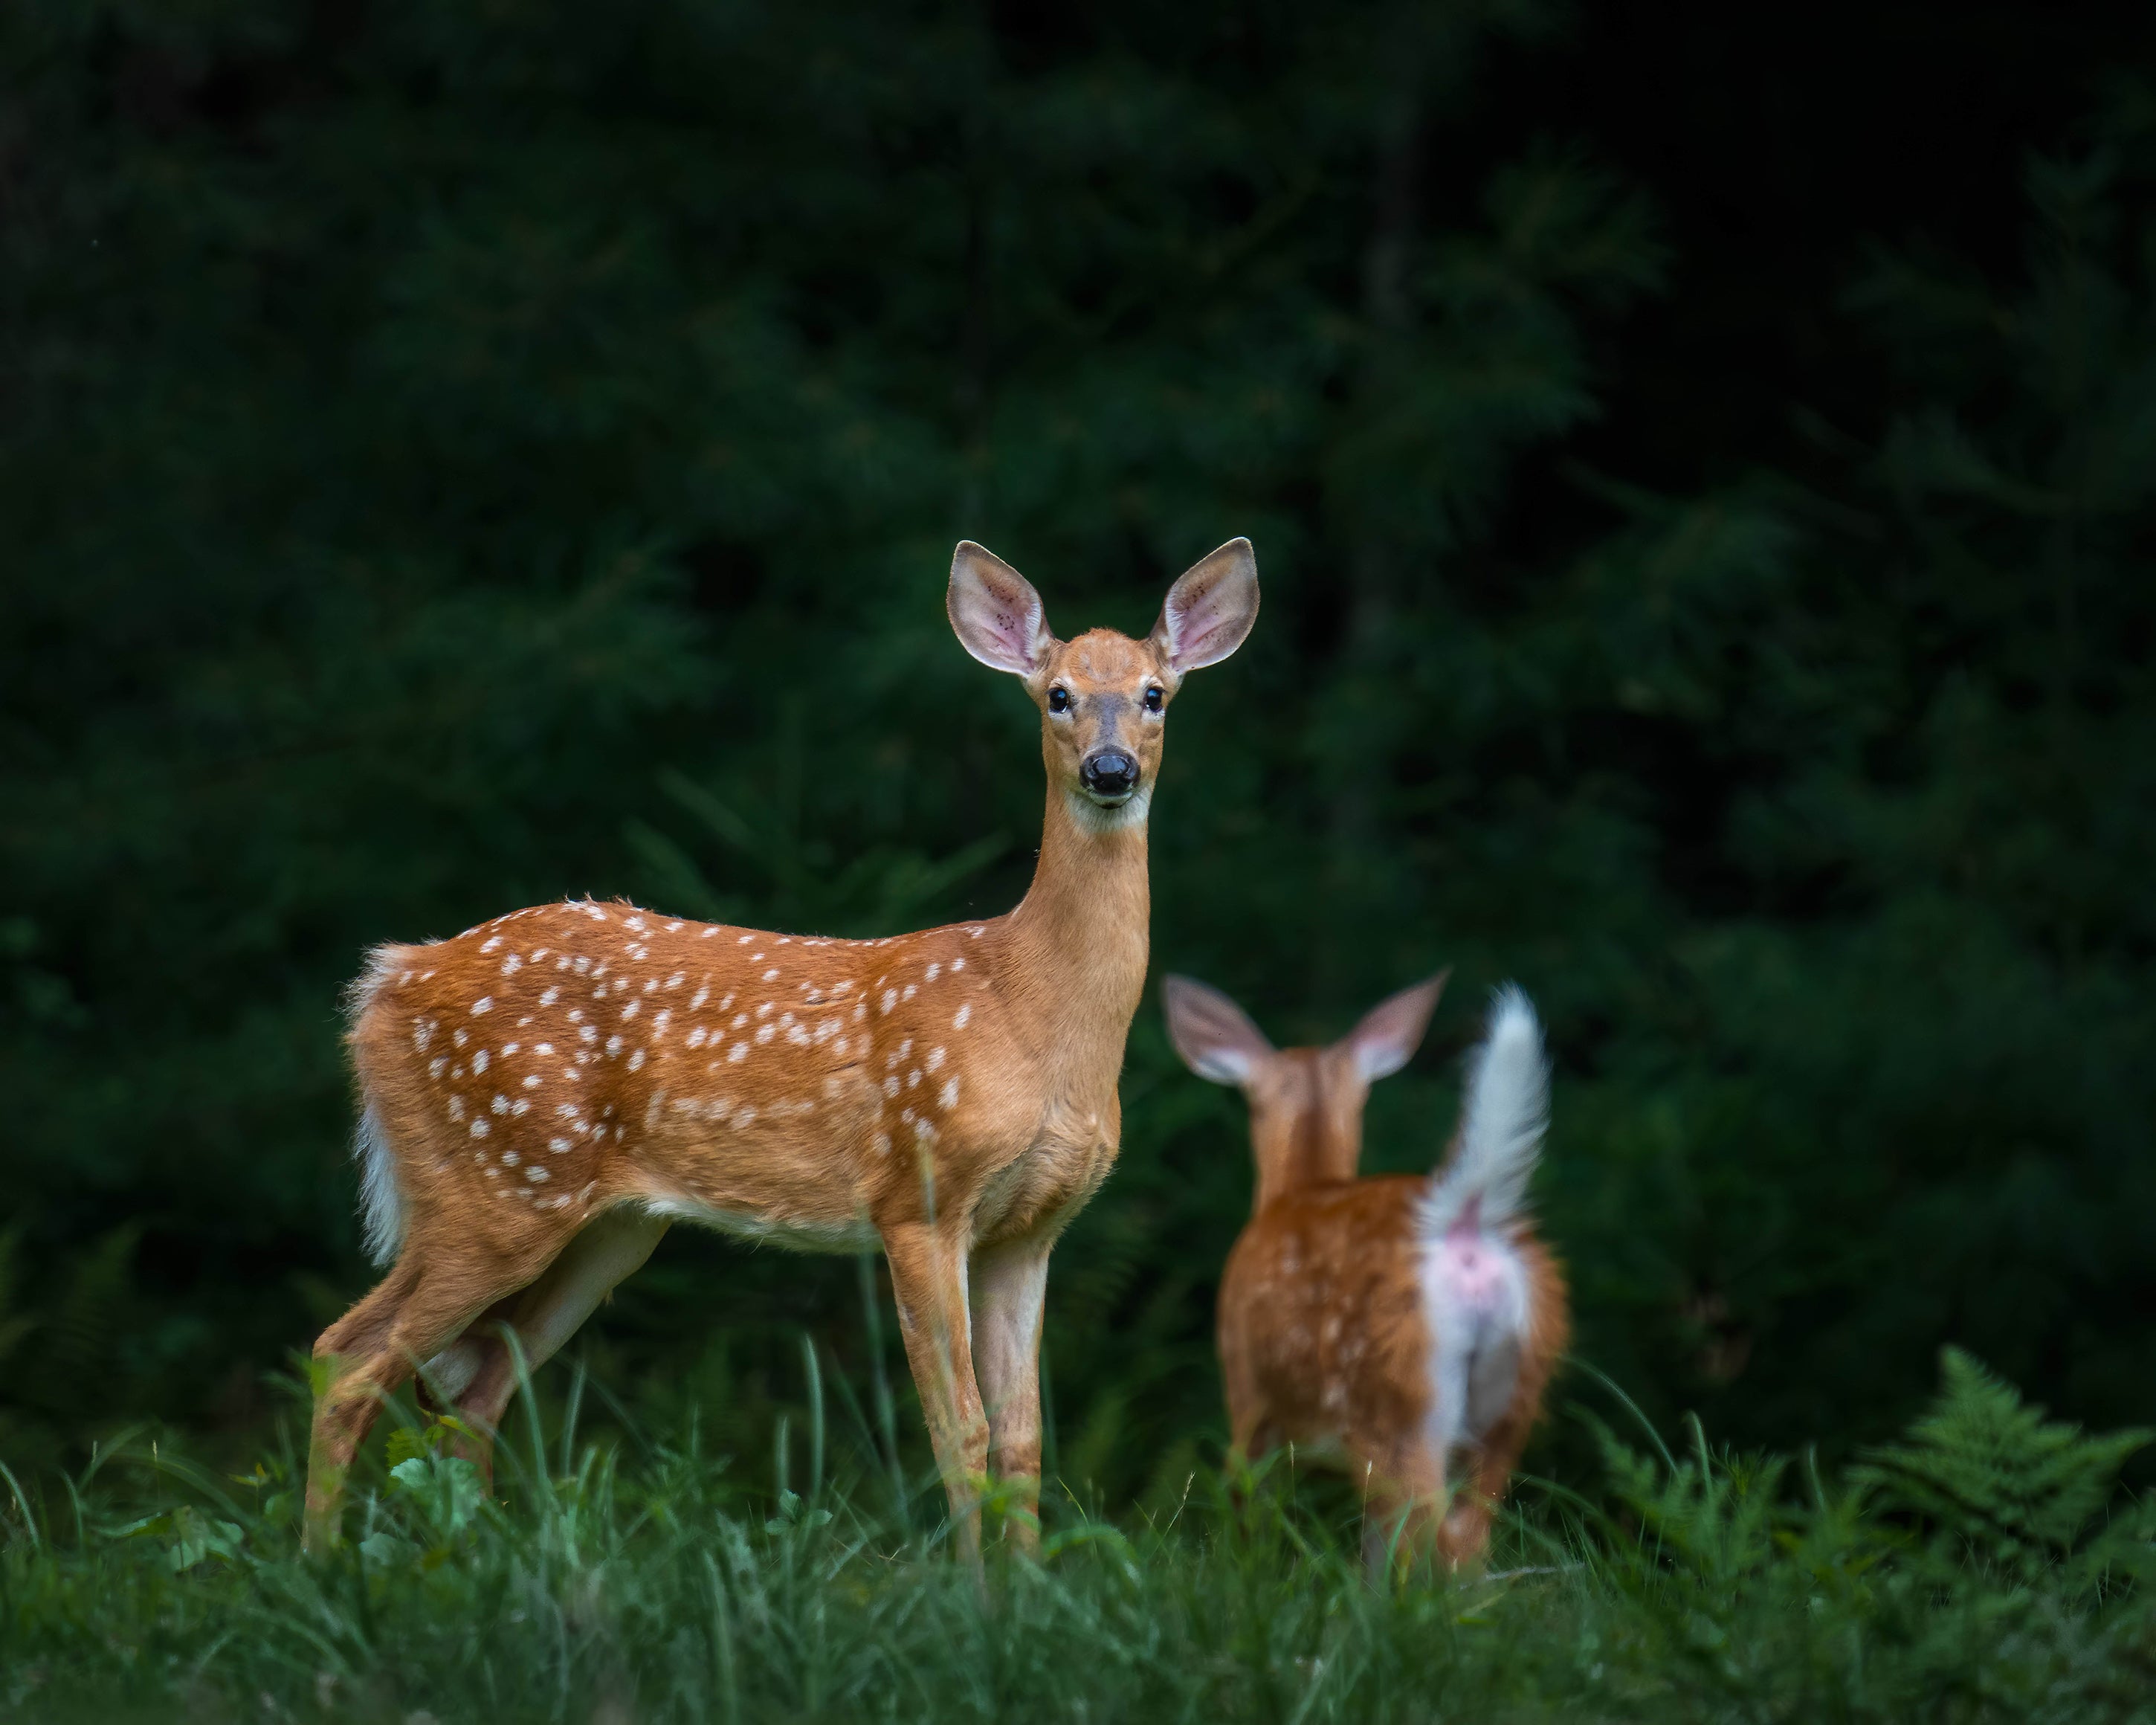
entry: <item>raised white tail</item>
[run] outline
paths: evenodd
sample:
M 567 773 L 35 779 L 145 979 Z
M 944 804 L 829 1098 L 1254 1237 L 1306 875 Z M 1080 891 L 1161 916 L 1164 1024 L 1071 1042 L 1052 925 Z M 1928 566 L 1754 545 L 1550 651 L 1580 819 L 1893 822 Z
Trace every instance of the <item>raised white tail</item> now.
M 1548 1124 L 1548 1074 L 1539 1022 L 1527 998 L 1516 985 L 1507 984 L 1496 992 L 1486 1038 L 1471 1060 L 1459 1132 L 1452 1155 L 1434 1179 L 1422 1206 L 1419 1227 L 1425 1240 L 1440 1240 L 1459 1226 L 1491 1231 L 1512 1220 L 1520 1212 Z

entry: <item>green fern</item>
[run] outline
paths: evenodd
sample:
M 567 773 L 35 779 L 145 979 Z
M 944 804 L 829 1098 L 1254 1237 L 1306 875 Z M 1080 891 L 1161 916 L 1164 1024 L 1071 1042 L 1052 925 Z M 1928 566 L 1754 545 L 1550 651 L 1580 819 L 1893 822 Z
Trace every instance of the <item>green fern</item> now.
M 1874 1447 L 1848 1472 L 1851 1481 L 1867 1489 L 1878 1507 L 1915 1517 L 1944 1555 L 2019 1574 L 2031 1573 L 2087 1549 L 2116 1494 L 2121 1467 L 2153 1435 L 2139 1429 L 2091 1436 L 2072 1424 L 2052 1421 L 1967 1353 L 1950 1347 L 1942 1353 L 1942 1389 L 1929 1411 L 1912 1425 L 1904 1442 Z

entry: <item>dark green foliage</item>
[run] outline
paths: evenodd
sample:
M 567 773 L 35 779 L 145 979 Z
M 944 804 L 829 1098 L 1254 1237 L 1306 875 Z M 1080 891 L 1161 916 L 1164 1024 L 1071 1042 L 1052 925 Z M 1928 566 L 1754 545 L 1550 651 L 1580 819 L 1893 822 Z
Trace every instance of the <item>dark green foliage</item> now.
M 1370 1164 L 1426 1166 L 1450 1129 L 1450 1066 L 1492 982 L 1517 976 L 1545 1009 L 1561 1065 L 1541 1211 L 1576 1281 L 1581 1348 L 1665 1420 L 1688 1406 L 1745 1445 L 1814 1431 L 1840 1452 L 1895 1428 L 1942 1342 L 1964 1342 L 2051 1404 L 2106 1426 L 2144 1420 L 2156 1231 L 2151 529 L 2156 436 L 2152 105 L 2130 90 L 1997 203 L 2029 236 L 2019 274 L 1883 253 L 1826 329 L 1876 379 L 1863 423 L 1813 424 L 1810 460 L 1707 495 L 1654 495 L 1573 457 L 1609 401 L 1631 307 L 1688 288 L 1639 187 L 1573 146 L 1502 146 L 1472 103 L 1483 58 L 1552 24 L 1532 3 L 1215 8 L 1109 4 L 1037 26 L 974 8 L 839 4 L 331 8 L 223 0 L 176 9 L 44 1 L 2 13 L 0 805 L 0 1088 L 8 1097 L 0 1447 L 43 1461 L 146 1415 L 255 1440 L 268 1370 L 361 1290 L 336 998 L 369 942 L 446 934 L 508 906 L 585 891 L 784 927 L 867 932 L 1007 906 L 1025 885 L 1041 790 L 1029 711 L 949 639 L 940 593 L 951 542 L 980 537 L 1036 579 L 1056 626 L 1145 628 L 1173 574 L 1232 532 L 1258 544 L 1265 609 L 1248 648 L 1179 699 L 1153 832 L 1157 956 L 1235 991 L 1280 1040 L 1336 1035 L 1375 998 L 1446 963 L 1458 968 L 1426 1056 L 1373 1099 Z M 1250 1192 L 1239 1106 L 1174 1065 L 1149 1004 L 1132 1034 L 1124 1163 L 1060 1251 L 1047 1327 L 1057 1467 L 1075 1490 L 1168 1512 L 1220 1430 L 1209 1299 Z M 855 1376 L 891 1360 L 861 1337 L 852 1269 L 675 1238 L 580 1343 L 598 1389 L 744 1454 L 795 1404 L 795 1327 L 808 1323 Z

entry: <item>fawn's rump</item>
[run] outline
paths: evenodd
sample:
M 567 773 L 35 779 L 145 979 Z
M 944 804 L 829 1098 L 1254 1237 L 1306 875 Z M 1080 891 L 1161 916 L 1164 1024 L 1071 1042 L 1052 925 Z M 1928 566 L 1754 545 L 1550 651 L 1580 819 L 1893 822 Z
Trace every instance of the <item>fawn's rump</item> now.
M 1480 1441 L 1511 1405 L 1534 1322 L 1535 1278 L 1508 1230 L 1454 1230 L 1430 1240 L 1419 1224 L 1427 1180 L 1402 1177 L 1356 1181 L 1260 1214 L 1239 1242 L 1222 1281 L 1220 1343 L 1236 1435 L 1259 1451 L 1291 1442 L 1380 1466 L 1404 1445 L 1423 1443 L 1442 1457 Z
M 1533 1327 L 1533 1278 L 1514 1240 L 1505 1231 L 1460 1226 L 1422 1245 L 1419 1280 L 1429 1350 L 1427 1430 L 1434 1452 L 1445 1457 L 1481 1443 L 1512 1404 Z

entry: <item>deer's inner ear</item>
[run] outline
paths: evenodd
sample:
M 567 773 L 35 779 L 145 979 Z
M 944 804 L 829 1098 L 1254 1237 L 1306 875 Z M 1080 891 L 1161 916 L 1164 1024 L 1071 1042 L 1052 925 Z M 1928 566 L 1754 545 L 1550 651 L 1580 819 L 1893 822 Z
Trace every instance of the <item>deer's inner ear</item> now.
M 968 652 L 984 665 L 1024 677 L 1031 677 L 1045 666 L 1055 644 L 1045 620 L 1045 608 L 1032 585 L 1012 567 L 973 542 L 960 542 L 954 554 L 947 594 L 947 610 L 955 634 Z
M 1254 552 L 1247 539 L 1238 538 L 1227 542 L 1188 570 L 1171 588 L 1151 638 L 1155 649 L 1173 679 L 1227 658 L 1241 644 L 1255 623 L 1259 606 L 1259 591 Z
M 1265 1058 L 1274 1052 L 1269 1041 L 1237 1004 L 1219 991 L 1187 978 L 1172 975 L 1163 980 L 1163 996 L 1171 1040 L 1179 1055 L 1196 1075 L 1215 1082 L 1239 1086 L 1249 1082 Z

